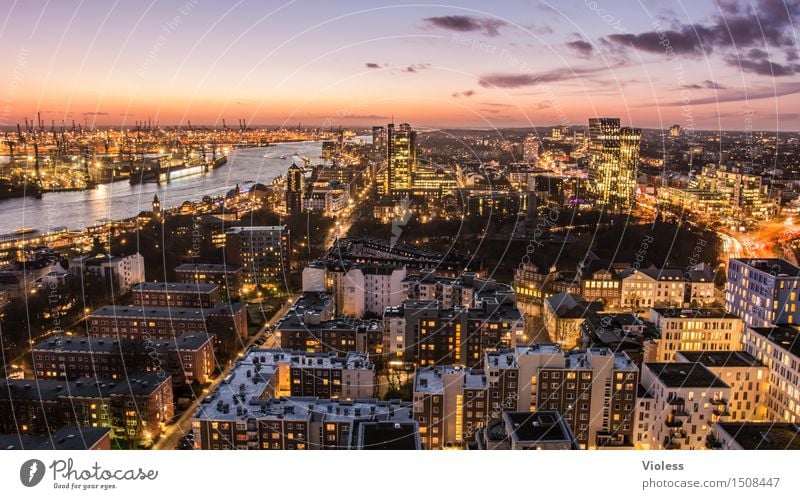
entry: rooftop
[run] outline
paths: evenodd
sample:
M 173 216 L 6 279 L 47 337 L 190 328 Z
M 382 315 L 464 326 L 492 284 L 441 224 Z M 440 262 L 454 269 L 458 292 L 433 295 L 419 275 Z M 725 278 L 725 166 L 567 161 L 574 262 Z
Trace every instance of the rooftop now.
M 280 363 L 287 363 L 292 367 L 329 368 L 348 369 L 352 370 L 357 369 L 372 370 L 375 366 L 369 361 L 367 353 L 349 352 L 344 355 L 339 355 L 335 352 L 321 353 L 314 353 L 276 349 L 251 349 L 239 362 L 245 363 L 256 363 L 265 366 L 276 365 Z
M 364 450 L 421 450 L 422 446 L 419 436 L 419 429 L 418 425 L 415 421 L 403 422 L 390 422 L 370 421 L 359 424 L 356 448 Z
M 729 388 L 723 381 L 701 364 L 688 362 L 675 362 L 673 363 L 646 363 L 642 365 L 650 370 L 664 385 L 670 388 Z
M 88 353 L 108 353 L 117 352 L 122 353 L 138 342 L 134 340 L 121 340 L 89 336 L 81 337 L 52 337 L 42 341 L 33 347 L 33 351 Z M 150 341 L 149 346 L 157 351 L 173 347 L 184 350 L 195 350 L 214 340 L 212 335 L 205 333 L 198 332 L 194 333 L 185 333 L 175 338 Z
M 779 276 L 794 277 L 800 277 L 800 267 L 799 267 L 784 259 L 772 258 L 741 258 L 739 259 L 732 259 L 732 260 L 762 271 L 770 273 L 774 273 Z
M 243 267 L 236 265 L 223 264 L 193 263 L 180 264 L 175 269 L 176 272 L 192 272 L 196 271 L 209 272 L 238 272 Z
M 207 283 L 188 283 L 166 282 L 145 282 L 134 285 L 131 289 L 134 293 L 139 292 L 159 292 L 182 293 L 210 293 L 219 287 L 215 284 Z
M 680 360 L 684 362 L 699 363 L 707 367 L 765 367 L 764 364 L 746 352 L 742 351 L 678 351 L 676 354 L 676 360 Z
M 155 307 L 149 306 L 145 307 L 126 305 L 107 305 L 99 308 L 90 313 L 88 317 L 103 317 L 122 318 L 135 317 L 143 319 L 157 319 L 161 318 L 174 320 L 179 319 L 193 319 L 204 320 L 206 316 L 213 315 L 229 315 L 233 312 L 236 312 L 247 305 L 238 301 L 234 303 L 225 303 L 219 304 L 213 307 L 203 308 L 168 307 Z
M 655 307 L 650 310 L 664 318 L 678 318 L 701 319 L 738 319 L 737 315 L 730 313 L 719 307 L 703 308 L 677 308 Z
M 0 379 L 0 398 L 10 398 L 14 400 L 30 400 L 55 401 L 63 397 L 105 398 L 113 396 L 147 396 L 171 380 L 169 377 L 163 377 L 155 372 L 144 372 L 142 373 L 132 373 L 128 378 L 111 381 L 94 378 L 84 378 L 73 381 L 49 380 L 24 380 Z
M 756 328 L 748 328 L 752 331 L 761 336 L 785 350 L 789 352 L 796 357 L 800 358 L 800 328 L 789 326 L 774 326 L 776 327 Z
M 764 423 L 741 422 L 737 423 L 728 422 L 724 423 L 716 423 L 718 427 L 726 433 L 745 450 L 800 450 L 800 428 L 797 424 L 772 422 Z
M 445 377 L 450 377 L 454 380 L 459 377 L 463 376 L 464 387 L 471 389 L 481 389 L 486 387 L 487 381 L 483 370 L 465 368 L 446 365 L 421 368 L 416 371 L 414 379 L 414 392 L 427 393 L 439 393 L 443 392 L 445 384 Z
M 86 450 L 91 449 L 111 432 L 110 428 L 78 426 L 64 426 L 50 436 L 15 434 L 0 434 L 0 450 Z
M 503 419 L 508 436 L 517 443 L 530 445 L 547 442 L 568 442 L 574 445 L 574 438 L 570 430 L 557 411 L 538 411 L 534 412 L 503 412 Z

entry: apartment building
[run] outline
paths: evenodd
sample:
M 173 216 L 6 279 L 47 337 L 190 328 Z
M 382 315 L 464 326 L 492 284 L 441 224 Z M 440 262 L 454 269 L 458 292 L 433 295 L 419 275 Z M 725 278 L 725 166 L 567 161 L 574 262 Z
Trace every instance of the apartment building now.
M 797 312 L 800 302 L 798 286 L 800 282 L 800 267 L 784 259 L 731 259 L 728 268 L 725 296 L 725 309 L 742 318 L 745 324 L 752 327 L 769 327 L 775 325 L 790 325 L 798 322 Z
M 644 343 L 644 358 L 646 362 L 673 362 L 676 351 L 722 351 L 741 350 L 744 325 L 740 318 L 720 308 L 651 308 L 648 319 L 655 327 L 655 335 L 647 338 Z
M 354 352 L 343 354 L 337 352 L 321 353 L 314 353 L 276 349 L 251 349 L 242 358 L 238 359 L 233 371 L 234 377 L 238 372 L 241 378 L 253 377 L 256 373 L 266 380 L 267 390 L 259 394 L 260 398 L 275 398 L 283 396 L 302 397 L 313 397 L 331 399 L 346 399 L 369 398 L 375 394 L 375 366 L 370 362 L 366 354 Z
M 678 351 L 675 356 L 676 362 L 693 363 L 701 364 L 729 386 L 731 391 L 731 398 L 728 402 L 728 422 L 750 421 L 748 422 L 767 421 L 767 406 L 769 395 L 769 369 L 761 362 L 747 352 L 741 351 L 688 352 L 684 351 Z
M 164 424 L 171 420 L 174 414 L 171 377 L 152 373 L 131 373 L 128 377 L 113 381 L 94 378 L 84 378 L 73 381 L 0 379 L 0 433 L 35 434 L 47 434 L 54 428 L 70 425 L 112 428 L 112 437 L 143 443 L 149 442 L 159 434 Z
M 188 263 L 182 264 L 175 268 L 175 275 L 178 282 L 190 284 L 215 284 L 218 286 L 221 300 L 226 301 L 238 298 L 241 292 L 243 284 L 243 271 L 241 266 L 224 264 L 205 264 Z
M 676 268 L 656 268 L 640 269 L 633 267 L 618 273 L 621 280 L 620 301 L 620 307 L 629 310 L 635 310 L 653 307 L 672 307 L 707 306 L 715 303 L 713 274 L 703 267 L 698 266 L 687 270 Z
M 729 415 L 728 404 L 731 399 L 731 389 L 726 383 L 700 363 L 673 362 L 669 363 L 643 363 L 641 373 L 641 380 L 649 407 L 646 417 L 637 417 L 635 421 L 649 425 L 645 433 L 647 440 L 636 442 L 639 447 L 652 450 L 675 449 L 688 450 L 706 448 L 706 439 L 715 423 L 725 421 Z
M 744 350 L 760 362 L 766 365 L 769 370 L 769 398 L 767 404 L 767 419 L 773 421 L 781 421 L 795 424 L 800 423 L 800 328 L 788 326 L 778 326 L 766 328 L 746 328 L 744 335 Z
M 252 385 L 258 390 L 262 382 L 254 378 L 240 383 L 237 379 L 232 386 L 226 381 L 204 400 L 192 420 L 195 448 L 205 450 L 326 450 L 366 448 L 395 448 L 401 444 L 392 440 L 398 435 L 395 431 L 375 431 L 386 428 L 386 423 L 394 430 L 398 424 L 407 441 L 410 433 L 411 448 L 419 448 L 416 425 L 412 418 L 410 404 L 398 401 L 379 401 L 375 399 L 363 399 L 347 401 L 336 399 L 321 399 L 313 397 L 250 398 L 248 387 Z M 369 426 L 362 430 L 361 425 Z
M 405 266 L 357 264 L 349 262 L 319 260 L 309 264 L 303 271 L 303 291 L 314 292 L 329 292 L 333 296 L 336 314 L 340 316 L 362 318 L 366 315 L 380 316 L 386 307 L 395 306 L 401 304 L 405 296 L 403 284 L 406 274 Z
M 33 366 L 37 379 L 71 380 L 92 377 L 115 380 L 126 377 L 130 372 L 145 371 L 168 373 L 172 376 L 173 386 L 181 386 L 195 382 L 202 384 L 208 381 L 215 368 L 213 336 L 200 332 L 182 334 L 176 338 L 150 341 L 136 340 L 119 340 L 111 338 L 83 337 L 49 338 L 32 347 Z
M 716 423 L 713 430 L 713 434 L 709 439 L 710 448 L 721 450 L 800 450 L 800 426 L 794 423 L 781 423 L 771 422 L 765 423 L 747 422 L 732 423 Z
M 125 255 L 117 256 L 101 254 L 75 257 L 70 262 L 70 271 L 90 274 L 101 278 L 120 294 L 126 294 L 134 285 L 145 281 L 145 269 L 143 256 L 138 253 L 132 255 Z
M 127 340 L 142 340 L 169 339 L 188 333 L 206 333 L 214 335 L 217 346 L 227 351 L 235 347 L 235 343 L 247 335 L 247 306 L 243 303 L 225 303 L 206 309 L 196 308 L 121 306 L 110 305 L 101 307 L 87 315 L 86 322 L 89 336 Z
M 477 433 L 475 442 L 470 445 L 469 449 L 474 450 L 575 450 L 580 447 L 569 426 L 557 411 L 544 411 L 528 412 L 504 411 L 501 418 L 490 422 L 488 426 Z
M 232 227 L 226 230 L 225 251 L 226 263 L 242 267 L 245 286 L 254 287 L 283 282 L 284 274 L 290 270 L 291 252 L 291 243 L 290 230 L 285 226 L 246 226 L 242 227 Z
M 220 303 L 219 287 L 215 284 L 162 282 L 144 282 L 131 287 L 132 297 L 132 305 L 146 307 L 208 308 L 212 307 Z

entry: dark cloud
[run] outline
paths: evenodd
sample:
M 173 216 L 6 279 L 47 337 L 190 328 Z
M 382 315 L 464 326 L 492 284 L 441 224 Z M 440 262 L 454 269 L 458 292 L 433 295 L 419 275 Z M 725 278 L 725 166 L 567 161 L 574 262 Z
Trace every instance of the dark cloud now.
M 738 66 L 742 71 L 765 76 L 772 76 L 777 77 L 793 75 L 800 71 L 800 65 L 793 64 L 785 65 L 773 62 L 766 58 L 758 60 L 747 58 L 740 58 L 733 56 L 729 56 L 724 60 L 731 66 Z
M 430 69 L 430 64 L 426 63 L 424 64 L 416 64 L 410 65 L 405 68 L 402 70 L 403 72 L 414 73 L 420 70 Z
M 719 90 L 726 89 L 727 87 L 711 80 L 704 80 L 703 84 L 704 84 L 706 88 L 715 89 Z
M 466 90 L 468 91 L 454 92 L 452 95 L 453 98 L 464 97 L 471 97 L 477 93 L 473 90 Z
M 380 65 L 376 63 L 370 62 L 369 62 L 365 64 L 366 67 L 370 69 L 376 69 L 380 68 Z
M 708 89 L 723 90 L 727 88 L 727 87 L 711 80 L 705 80 L 700 84 L 689 84 L 683 85 L 683 88 L 692 89 Z
M 593 51 L 593 45 L 590 43 L 583 40 L 574 40 L 576 41 L 567 42 L 565 45 L 574 52 L 580 57 L 584 58 L 588 58 L 592 55 Z
M 787 76 L 800 72 L 800 66 L 781 63 L 770 59 L 767 52 L 782 54 L 788 63 L 798 59 L 794 27 L 800 20 L 800 0 L 755 0 L 751 2 L 731 0 L 717 0 L 718 14 L 707 23 L 681 25 L 674 23 L 666 29 L 634 34 L 612 34 L 602 39 L 610 43 L 646 52 L 668 55 L 669 50 L 677 55 L 701 56 L 718 51 L 724 54 L 723 60 L 730 65 L 752 73 L 775 76 Z
M 430 17 L 423 19 L 427 24 L 431 26 L 453 31 L 462 32 L 474 32 L 479 31 L 488 36 L 498 36 L 500 28 L 506 26 L 507 22 L 497 19 L 485 18 L 463 15 L 451 15 L 447 16 Z
M 706 104 L 713 104 L 727 102 L 745 102 L 758 100 L 768 98 L 773 98 L 800 93 L 800 82 L 787 82 L 780 84 L 754 88 L 744 91 L 728 91 L 699 99 L 692 99 L 691 104 L 699 105 Z M 662 104 L 666 106 L 682 106 L 687 104 L 681 100 Z
M 609 66 L 601 67 L 573 67 L 556 69 L 536 74 L 530 73 L 498 73 L 488 74 L 480 77 L 478 84 L 485 88 L 499 87 L 502 88 L 516 88 L 536 85 L 541 83 L 545 83 L 561 81 L 583 77 L 593 76 L 607 71 L 612 68 Z
M 699 55 L 712 50 L 712 46 L 704 47 L 702 37 L 708 34 L 704 29 L 695 32 L 694 26 L 686 26 L 678 30 L 667 30 L 660 32 L 647 32 L 639 34 L 612 34 L 607 36 L 606 40 L 619 45 L 629 46 L 641 51 L 653 53 L 665 54 L 670 46 L 675 54 L 684 55 L 682 54 Z
M 362 115 L 355 114 L 351 115 L 348 115 L 344 117 L 347 119 L 360 119 L 365 120 L 384 119 L 388 117 L 388 116 L 383 115 L 369 114 Z
M 79 113 L 83 116 L 106 116 L 110 113 L 104 112 L 81 112 L 83 113 Z

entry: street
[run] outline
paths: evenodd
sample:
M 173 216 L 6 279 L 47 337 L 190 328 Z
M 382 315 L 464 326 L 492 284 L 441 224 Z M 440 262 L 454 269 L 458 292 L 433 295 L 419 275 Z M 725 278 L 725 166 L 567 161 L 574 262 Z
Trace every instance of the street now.
M 212 392 L 227 375 L 227 367 L 210 384 L 192 403 L 181 415 L 175 422 L 167 426 L 163 436 L 152 448 L 159 450 L 170 450 L 175 449 L 183 435 L 191 432 L 191 421 L 202 399 L 208 394 Z M 242 351 L 245 352 L 254 345 L 256 340 L 262 336 L 267 328 L 273 325 L 288 311 L 299 296 L 299 293 L 288 299 L 284 304 L 262 327 L 256 334 L 249 338 Z M 277 348 L 278 346 L 274 331 L 260 348 Z

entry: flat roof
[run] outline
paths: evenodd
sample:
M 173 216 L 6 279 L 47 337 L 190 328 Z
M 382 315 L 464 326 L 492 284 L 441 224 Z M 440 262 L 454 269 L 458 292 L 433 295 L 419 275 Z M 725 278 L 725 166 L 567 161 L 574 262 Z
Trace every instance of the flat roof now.
M 745 450 L 800 450 L 800 426 L 792 423 L 769 422 L 763 423 L 743 422 L 739 423 L 727 422 L 716 424 Z
M 776 258 L 738 258 L 731 261 L 736 261 L 758 270 L 770 273 L 774 272 L 778 274 L 778 276 L 800 277 L 800 267 L 784 259 Z
M 170 319 L 174 320 L 183 319 L 190 319 L 204 320 L 207 315 L 229 315 L 236 312 L 246 305 L 240 302 L 218 304 L 212 307 L 204 308 L 172 307 L 136 306 L 130 305 L 107 305 L 99 308 L 91 312 L 87 318 L 100 317 L 123 318 L 160 319 Z
M 421 445 L 418 425 L 415 421 L 403 422 L 386 422 L 373 421 L 369 422 L 363 422 L 359 424 L 358 442 L 357 447 L 362 450 L 421 450 Z
M 218 285 L 211 283 L 189 283 L 167 282 L 144 282 L 133 286 L 130 291 L 137 292 L 162 292 L 185 293 L 209 293 L 218 288 Z
M 141 372 L 130 374 L 127 378 L 112 380 L 96 378 L 83 378 L 73 381 L 51 380 L 24 380 L 0 379 L 0 398 L 15 400 L 30 400 L 55 401 L 63 397 L 105 398 L 116 395 L 125 396 L 147 396 L 170 380 L 170 377 L 163 377 L 155 372 Z
M 789 352 L 796 357 L 800 358 L 800 332 L 800 328 L 789 326 L 773 326 L 775 327 L 755 328 L 748 328 L 784 350 Z
M 528 443 L 545 442 L 572 442 L 572 436 L 561 417 L 557 411 L 537 411 L 535 412 L 503 412 L 503 420 L 510 435 L 515 441 Z
M 50 436 L 14 434 L 0 434 L 0 451 L 5 450 L 87 450 L 92 448 L 110 433 L 110 427 L 64 426 Z
M 238 265 L 225 264 L 193 263 L 180 264 L 175 269 L 176 272 L 198 271 L 211 272 L 237 272 L 243 268 Z
M 287 363 L 293 368 L 332 368 L 354 370 L 358 369 L 365 370 L 374 370 L 374 365 L 370 362 L 367 354 L 358 352 L 347 352 L 344 356 L 334 352 L 316 353 L 278 349 L 260 349 L 256 348 L 251 350 L 243 357 L 242 361 L 267 365 L 275 365 L 281 363 Z
M 676 358 L 682 357 L 685 362 L 698 363 L 702 364 L 707 367 L 765 367 L 765 365 L 746 352 L 742 351 L 677 351 Z
M 738 316 L 726 311 L 722 308 L 718 307 L 699 308 L 655 307 L 651 309 L 664 318 L 708 319 L 738 319 Z
M 432 366 L 418 369 L 415 374 L 414 381 L 414 392 L 427 393 L 442 393 L 444 389 L 444 376 L 451 375 L 464 375 L 464 388 L 473 389 L 481 389 L 486 387 L 487 380 L 485 374 L 482 370 L 457 367 L 450 365 L 442 365 L 440 366 Z
M 665 386 L 673 388 L 728 388 L 728 385 L 700 363 L 682 362 L 675 362 L 673 363 L 646 363 L 644 364 Z

